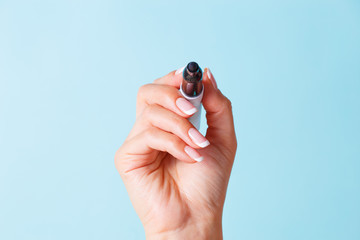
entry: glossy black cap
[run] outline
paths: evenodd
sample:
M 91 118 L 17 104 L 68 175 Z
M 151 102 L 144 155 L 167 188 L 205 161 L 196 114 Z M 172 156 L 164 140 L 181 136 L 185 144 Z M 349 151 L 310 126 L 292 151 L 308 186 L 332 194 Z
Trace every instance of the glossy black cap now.
M 202 71 L 198 64 L 195 62 L 190 62 L 186 67 L 183 72 L 182 91 L 188 96 L 193 97 L 199 95 L 203 89 L 202 80 Z
M 202 71 L 198 64 L 195 62 L 190 62 L 186 67 L 183 72 L 183 77 L 185 81 L 192 82 L 192 83 L 201 81 L 202 79 Z
M 199 67 L 199 65 L 195 62 L 190 62 L 187 66 L 187 68 L 189 72 L 194 73 L 198 71 Z

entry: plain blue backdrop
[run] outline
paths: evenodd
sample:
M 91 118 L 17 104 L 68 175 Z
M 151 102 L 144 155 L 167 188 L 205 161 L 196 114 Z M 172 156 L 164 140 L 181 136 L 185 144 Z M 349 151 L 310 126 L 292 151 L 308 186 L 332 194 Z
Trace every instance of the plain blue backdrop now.
M 270 240 L 327 239 L 360 240 L 360 4 L 359 0 L 239 1 L 127 1 L 104 0 L 32 1 L 0 0 L 0 239 L 144 239 L 144 232 L 113 163 L 114 153 L 125 138 L 135 119 L 135 99 L 139 87 L 194 60 L 204 67 L 210 67 L 222 92 L 232 100 L 239 146 L 228 190 L 223 219 L 225 239 Z

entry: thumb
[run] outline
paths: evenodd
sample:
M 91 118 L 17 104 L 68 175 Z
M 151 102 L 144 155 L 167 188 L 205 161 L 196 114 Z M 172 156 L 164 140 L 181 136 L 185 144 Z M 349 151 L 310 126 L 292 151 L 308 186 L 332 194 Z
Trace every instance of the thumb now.
M 203 75 L 204 93 L 202 102 L 205 110 L 206 110 L 206 114 L 208 129 L 207 128 L 206 138 L 213 144 L 218 144 L 230 148 L 229 150 L 236 148 L 236 138 L 233 118 L 231 101 L 223 95 L 217 87 L 214 77 L 209 69 L 205 67 Z

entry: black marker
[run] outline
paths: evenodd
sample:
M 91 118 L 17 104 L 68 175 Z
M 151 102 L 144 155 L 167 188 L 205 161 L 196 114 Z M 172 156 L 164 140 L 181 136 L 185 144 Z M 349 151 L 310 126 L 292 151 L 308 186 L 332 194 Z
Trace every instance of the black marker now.
M 201 103 L 203 96 L 204 89 L 202 81 L 203 73 L 200 67 L 196 62 L 190 62 L 183 71 L 183 79 L 180 87 L 180 91 L 185 98 L 193 104 L 197 111 L 194 115 L 189 118 L 189 121 L 198 129 L 200 128 L 201 108 Z

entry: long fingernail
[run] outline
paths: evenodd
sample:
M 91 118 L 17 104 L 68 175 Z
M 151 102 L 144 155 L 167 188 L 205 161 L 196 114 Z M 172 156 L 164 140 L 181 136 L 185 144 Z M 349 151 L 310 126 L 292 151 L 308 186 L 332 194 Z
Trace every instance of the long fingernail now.
M 185 67 L 186 66 L 183 67 L 178 69 L 175 73 L 175 75 L 177 75 L 183 72 L 183 71 Z
M 179 109 L 183 112 L 188 115 L 190 115 L 194 114 L 197 110 L 190 102 L 183 98 L 179 98 L 176 100 L 176 104 Z
M 188 132 L 188 133 L 190 137 L 194 142 L 196 144 L 200 147 L 203 148 L 207 147 L 210 143 L 199 131 L 194 128 L 191 128 Z
M 203 160 L 203 156 L 200 155 L 199 152 L 192 148 L 188 146 L 185 146 L 184 151 L 194 160 L 198 162 L 201 162 Z
M 207 73 L 208 77 L 210 80 L 214 88 L 217 89 L 217 87 L 218 89 L 217 84 L 213 75 L 212 74 L 212 73 L 209 68 L 206 69 L 208 70 Z

